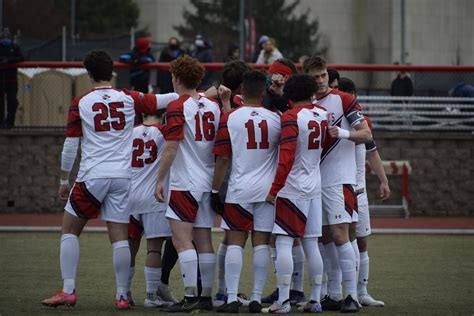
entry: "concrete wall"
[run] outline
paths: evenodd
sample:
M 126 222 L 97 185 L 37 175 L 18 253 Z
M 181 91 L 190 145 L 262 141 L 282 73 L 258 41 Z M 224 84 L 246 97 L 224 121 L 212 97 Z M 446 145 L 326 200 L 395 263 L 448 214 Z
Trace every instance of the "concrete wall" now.
M 432 215 L 437 216 L 474 215 L 474 167 L 472 163 L 474 156 L 474 138 L 471 134 L 431 133 L 401 134 L 376 132 L 376 137 L 382 159 L 389 160 L 409 160 L 414 171 L 410 179 L 410 210 L 412 215 Z M 0 130 L 0 212 L 57 212 L 62 210 L 65 204 L 56 197 L 59 182 L 60 156 L 65 132 L 61 130 L 57 131 L 35 131 L 31 132 L 14 130 L 10 131 Z M 400 176 L 389 177 L 393 196 L 389 203 L 401 203 L 401 185 Z M 368 176 L 369 198 L 372 204 L 380 204 L 376 195 L 378 184 L 375 176 Z
M 328 58 L 331 63 L 390 63 L 401 60 L 400 15 L 401 0 L 302 0 L 300 5 L 296 10 L 296 15 L 310 11 L 310 17 L 319 18 L 320 29 L 329 48 Z M 474 0 L 452 0 L 448 1 L 438 0 L 405 0 L 406 39 L 406 62 L 423 65 L 438 64 L 456 64 L 469 65 L 474 64 L 474 23 L 472 17 L 474 13 Z M 185 7 L 190 7 L 190 0 L 135 0 L 140 8 L 140 27 L 148 26 L 154 40 L 160 42 L 166 42 L 170 36 L 178 36 L 173 26 L 183 22 L 182 12 Z

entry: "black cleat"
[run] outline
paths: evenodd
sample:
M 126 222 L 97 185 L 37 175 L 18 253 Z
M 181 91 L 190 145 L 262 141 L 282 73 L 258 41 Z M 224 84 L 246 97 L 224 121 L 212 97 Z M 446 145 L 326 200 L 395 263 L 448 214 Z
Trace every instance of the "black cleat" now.
M 216 312 L 221 313 L 237 313 L 239 312 L 239 308 L 242 304 L 238 301 L 234 301 L 230 303 L 226 303 L 222 305 L 216 309 Z
M 249 304 L 249 313 L 261 313 L 262 307 L 261 303 L 260 303 L 256 301 L 251 301 Z
M 342 301 L 337 301 L 330 298 L 329 295 L 326 295 L 320 302 L 323 309 L 323 311 L 341 311 Z
M 343 313 L 354 313 L 359 311 L 360 309 L 358 302 L 354 300 L 351 296 L 352 295 L 348 295 L 344 300 L 341 307 L 340 312 Z
M 291 306 L 294 306 L 302 302 L 306 302 L 306 299 L 304 293 L 299 291 L 294 290 L 290 290 L 290 292 L 289 297 Z
M 273 302 L 277 301 L 279 296 L 278 293 L 278 287 L 277 289 L 267 296 L 261 299 L 261 302 L 265 304 L 273 304 Z
M 199 309 L 200 298 L 198 297 L 183 297 L 185 298 L 181 301 L 170 306 L 163 308 L 163 311 L 170 312 L 168 313 L 189 312 L 198 311 Z
M 199 299 L 198 309 L 201 310 L 212 311 L 213 309 L 212 298 L 210 297 L 205 297 L 201 296 Z

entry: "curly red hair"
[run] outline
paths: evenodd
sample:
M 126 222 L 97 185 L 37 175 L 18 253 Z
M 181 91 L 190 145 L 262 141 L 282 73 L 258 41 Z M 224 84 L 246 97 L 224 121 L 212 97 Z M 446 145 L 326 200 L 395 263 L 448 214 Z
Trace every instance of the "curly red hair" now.
M 189 56 L 185 55 L 185 56 L 180 57 L 170 63 L 170 71 L 174 76 L 177 79 L 188 89 L 196 89 L 200 84 L 204 76 L 205 70 L 204 66 L 194 59 Z

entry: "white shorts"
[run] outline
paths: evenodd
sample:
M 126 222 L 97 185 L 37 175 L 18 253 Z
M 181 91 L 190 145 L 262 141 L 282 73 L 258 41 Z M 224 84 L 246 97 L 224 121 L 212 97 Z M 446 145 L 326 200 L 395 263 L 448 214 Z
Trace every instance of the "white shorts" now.
M 275 222 L 273 228 L 273 234 L 286 235 L 295 238 L 303 238 L 318 237 L 322 236 L 322 205 L 321 198 L 316 198 L 308 200 L 304 200 L 298 199 L 277 197 L 275 205 L 276 211 Z
M 75 216 L 85 219 L 92 219 L 97 218 L 100 214 L 102 220 L 118 223 L 129 223 L 129 208 L 131 180 L 126 178 L 103 178 L 99 179 L 92 179 L 81 182 L 75 182 L 70 193 L 65 209 L 69 213 Z
M 211 192 L 200 192 L 182 191 L 170 190 L 170 197 L 166 213 L 167 218 L 185 222 L 193 223 L 193 226 L 199 228 L 211 228 L 214 226 L 215 214 L 211 207 L 210 200 Z
M 370 215 L 368 201 L 366 195 L 365 198 L 366 192 L 363 193 L 358 195 L 358 202 L 361 204 L 358 204 L 358 211 L 359 221 L 357 222 L 356 231 L 356 237 L 365 237 L 371 234 Z M 362 202 L 367 202 L 365 203 L 360 203 Z
M 342 184 L 322 188 L 322 206 L 323 210 L 322 219 L 322 223 L 324 226 L 329 225 L 334 225 L 344 223 L 350 223 L 357 221 L 357 216 L 353 216 L 353 213 L 357 211 L 357 200 L 353 186 L 349 184 Z
M 272 232 L 275 213 L 273 205 L 265 202 L 256 202 L 254 203 L 247 203 L 241 204 L 229 203 L 225 203 L 224 208 L 224 212 L 222 216 L 221 228 L 228 230 L 249 231 Z
M 159 238 L 165 238 L 171 236 L 171 232 L 168 219 L 166 217 L 164 211 L 157 211 L 153 212 L 131 215 L 130 217 L 129 230 L 129 239 L 140 240 L 142 234 L 144 234 L 146 239 Z

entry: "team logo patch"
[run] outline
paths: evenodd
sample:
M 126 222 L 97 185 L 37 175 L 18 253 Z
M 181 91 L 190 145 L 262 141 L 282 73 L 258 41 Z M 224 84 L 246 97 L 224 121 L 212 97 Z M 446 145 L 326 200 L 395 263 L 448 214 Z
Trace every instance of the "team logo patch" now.
M 105 94 L 102 96 L 103 100 L 107 100 L 111 97 L 109 95 Z
M 141 91 L 138 95 L 138 98 L 142 100 L 143 98 L 144 100 L 144 95 Z
M 254 111 L 252 111 L 250 115 L 253 116 L 257 116 L 260 114 L 258 112 Z
M 200 109 L 205 107 L 205 105 L 204 104 L 200 102 L 198 105 L 199 110 Z
M 149 133 L 149 129 L 147 128 L 145 129 L 144 129 L 143 133 L 143 137 L 146 137 Z
M 319 117 L 319 114 L 317 112 L 313 112 L 313 116 L 315 117 Z

